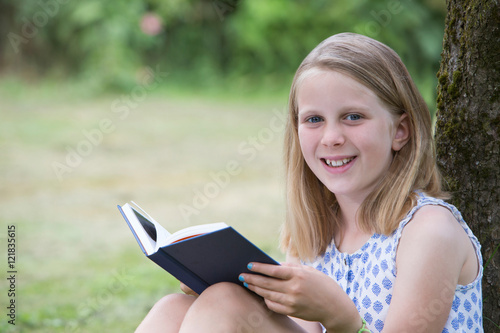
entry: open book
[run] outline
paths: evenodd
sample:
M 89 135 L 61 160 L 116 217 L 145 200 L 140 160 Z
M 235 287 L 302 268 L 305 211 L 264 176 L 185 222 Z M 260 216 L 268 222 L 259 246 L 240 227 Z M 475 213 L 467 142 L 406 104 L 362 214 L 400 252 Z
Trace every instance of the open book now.
M 231 227 L 222 222 L 188 227 L 171 234 L 137 205 L 133 202 L 118 207 L 145 255 L 180 281 L 199 294 L 209 286 L 219 282 L 230 282 L 239 283 L 238 278 L 239 274 L 249 272 L 246 265 L 250 262 L 259 262 L 278 265 L 279 264 Z

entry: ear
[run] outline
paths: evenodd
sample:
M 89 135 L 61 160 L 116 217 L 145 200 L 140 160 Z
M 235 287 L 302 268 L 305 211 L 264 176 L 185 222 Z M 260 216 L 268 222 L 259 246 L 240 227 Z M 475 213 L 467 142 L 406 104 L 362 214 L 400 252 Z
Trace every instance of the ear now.
M 392 144 L 392 148 L 394 151 L 398 151 L 402 149 L 407 142 L 409 141 L 411 132 L 410 125 L 410 121 L 408 115 L 404 112 L 395 123 L 396 127 L 395 133 Z

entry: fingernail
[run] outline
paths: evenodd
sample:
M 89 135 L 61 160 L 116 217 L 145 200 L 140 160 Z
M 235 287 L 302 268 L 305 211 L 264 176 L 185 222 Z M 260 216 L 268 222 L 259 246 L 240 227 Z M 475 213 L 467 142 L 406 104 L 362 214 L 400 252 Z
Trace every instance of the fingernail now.
M 244 278 L 241 274 L 239 277 L 239 281 L 244 282 Z
M 251 263 L 250 262 L 247 266 L 248 270 L 251 270 L 253 268 L 253 264 Z
M 248 288 L 248 283 L 244 282 L 243 285 L 245 288 Z

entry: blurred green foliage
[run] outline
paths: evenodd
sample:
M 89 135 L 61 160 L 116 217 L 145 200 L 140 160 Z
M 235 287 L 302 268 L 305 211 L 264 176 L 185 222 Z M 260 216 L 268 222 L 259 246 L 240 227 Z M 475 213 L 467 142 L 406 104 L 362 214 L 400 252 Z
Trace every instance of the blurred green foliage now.
M 4 71 L 17 72 L 83 79 L 91 86 L 100 89 L 127 89 L 136 84 L 141 68 L 158 66 L 172 75 L 174 81 L 200 87 L 224 83 L 229 86 L 241 81 L 248 86 L 289 86 L 292 75 L 306 54 L 323 39 L 338 32 L 351 31 L 367 35 L 388 44 L 399 53 L 419 85 L 427 101 L 434 102 L 435 74 L 439 64 L 446 8 L 444 0 L 415 1 L 411 0 L 362 0 L 342 1 L 320 0 L 127 0 L 108 1 L 94 0 L 79 1 L 69 0 L 22 0 L 0 5 L 0 32 L 3 37 L 0 47 L 0 64 Z M 161 20 L 162 28 L 158 34 L 148 35 L 140 27 L 146 13 L 154 13 Z

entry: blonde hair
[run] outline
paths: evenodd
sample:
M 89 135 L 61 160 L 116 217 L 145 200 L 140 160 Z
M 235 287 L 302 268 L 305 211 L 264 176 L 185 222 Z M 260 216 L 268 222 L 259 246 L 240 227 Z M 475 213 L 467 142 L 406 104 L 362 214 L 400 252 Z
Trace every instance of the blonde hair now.
M 446 198 L 447 194 L 441 190 L 441 179 L 436 163 L 431 118 L 427 106 L 398 55 L 392 49 L 377 41 L 361 35 L 350 33 L 341 33 L 328 38 L 319 44 L 304 60 L 298 68 L 292 83 L 289 99 L 289 111 L 285 134 L 285 163 L 287 208 L 286 219 L 282 232 L 281 244 L 283 249 L 303 260 L 309 260 L 324 253 L 334 236 L 335 232 L 341 230 L 342 222 L 339 217 L 339 207 L 334 195 L 324 186 L 308 167 L 301 152 L 298 134 L 298 119 L 297 92 L 305 78 L 318 71 L 335 71 L 349 76 L 373 91 L 391 113 L 397 116 L 406 113 L 409 120 L 410 138 L 401 150 L 394 153 L 391 165 L 375 189 L 367 196 L 357 213 L 357 220 L 360 228 L 364 231 L 388 235 L 394 231 L 403 217 L 416 202 L 415 190 L 420 190 L 432 196 Z

